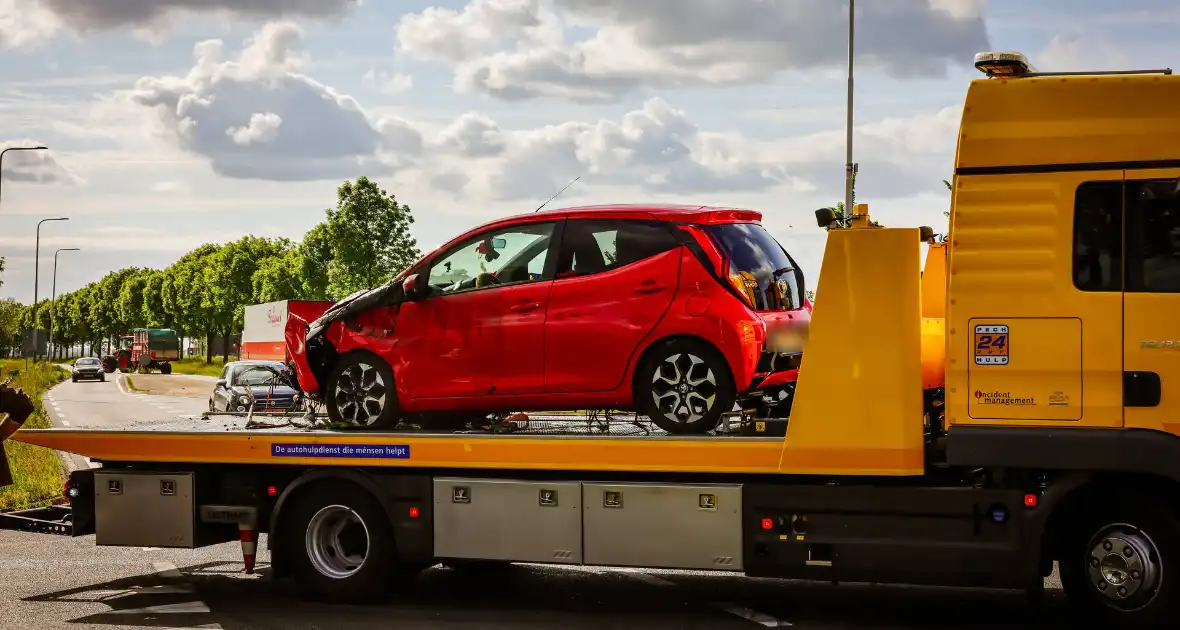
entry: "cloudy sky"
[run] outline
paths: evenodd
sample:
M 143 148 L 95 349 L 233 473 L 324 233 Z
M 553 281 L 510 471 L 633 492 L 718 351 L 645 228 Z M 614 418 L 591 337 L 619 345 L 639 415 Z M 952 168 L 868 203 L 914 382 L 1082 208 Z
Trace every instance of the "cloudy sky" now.
M 41 296 L 49 294 L 54 249 L 79 246 L 83 251 L 63 253 L 57 288 L 66 292 L 123 266 L 163 267 L 199 243 L 247 235 L 297 238 L 322 218 L 342 180 L 367 174 L 414 209 L 417 239 L 426 250 L 485 219 L 530 211 L 576 176 L 582 179 L 553 205 L 661 201 L 753 207 L 764 212 L 766 225 L 796 255 L 814 284 L 824 243 L 812 210 L 843 199 L 846 4 L 833 0 L 25 0 L 0 0 L 0 141 L 9 146 L 42 142 L 50 152 L 6 154 L 0 210 L 0 252 L 9 262 L 0 297 L 32 298 L 35 225 L 42 217 L 69 216 L 70 221 L 43 224 L 41 243 Z M 958 120 L 974 52 L 1020 49 L 1042 70 L 1175 66 L 1180 48 L 1174 36 L 1180 13 L 1169 0 L 865 0 L 857 6 L 856 160 L 860 165 L 857 193 L 884 225 L 942 225 Z

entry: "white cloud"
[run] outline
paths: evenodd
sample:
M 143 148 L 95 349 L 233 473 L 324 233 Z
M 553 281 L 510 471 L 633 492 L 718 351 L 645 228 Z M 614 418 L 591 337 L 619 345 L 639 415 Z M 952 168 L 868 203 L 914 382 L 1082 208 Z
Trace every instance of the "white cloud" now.
M 387 169 L 405 163 L 421 149 L 420 136 L 402 120 L 372 120 L 355 99 L 300 73 L 308 61 L 302 51 L 302 30 L 291 22 L 274 22 L 261 27 L 234 59 L 224 59 L 224 41 L 208 40 L 195 45 L 195 63 L 185 76 L 143 77 L 125 97 L 133 104 L 155 108 L 173 142 L 185 150 L 209 159 L 216 173 L 229 177 L 282 180 L 327 179 L 356 176 L 368 166 L 378 165 L 378 153 Z
M 48 150 L 11 150 L 20 148 L 41 146 L 39 143 L 27 140 L 0 142 L 0 151 L 5 151 L 2 164 L 3 171 L 0 175 L 5 181 L 26 182 L 46 184 L 73 184 L 78 182 L 77 176 L 59 163 Z
M 1100 37 L 1083 38 L 1075 35 L 1058 34 L 1052 37 L 1045 48 L 1030 57 L 1029 61 L 1040 71 L 1068 72 L 1113 70 L 1126 67 L 1127 60 L 1123 52 Z
M 440 169 L 434 183 L 448 188 L 467 187 L 471 195 L 507 200 L 539 197 L 554 192 L 579 175 L 587 186 L 629 186 L 656 193 L 679 192 L 687 194 L 739 190 L 762 190 L 779 186 L 804 186 L 772 160 L 751 159 L 745 149 L 753 144 L 740 136 L 704 132 L 683 113 L 662 99 L 653 97 L 637 110 L 626 113 L 620 120 L 574 121 L 532 129 L 505 131 L 489 118 L 476 114 L 466 114 L 441 131 L 435 143 L 465 158 L 496 158 L 469 164 L 465 169 Z
M 443 61 L 454 65 L 457 90 L 484 93 L 510 100 L 547 96 L 582 101 L 611 100 L 627 92 L 708 85 L 755 84 L 787 71 L 834 69 L 845 63 L 847 11 L 831 0 L 680 0 L 676 2 L 635 2 L 631 0 L 472 0 L 459 11 L 434 7 L 401 18 L 396 32 L 400 51 L 419 58 Z M 857 50 L 862 62 L 898 77 L 943 75 L 948 64 L 969 64 L 975 52 L 989 48 L 981 1 L 927 0 L 877 0 L 858 7 L 858 19 L 875 27 L 858 35 Z M 593 36 L 571 41 L 566 34 L 573 28 L 593 28 Z
M 80 36 L 127 27 L 139 37 L 158 42 L 165 36 L 178 18 L 195 13 L 225 16 L 235 20 L 303 17 L 318 19 L 339 18 L 360 4 L 360 0 L 95 0 L 0 0 L 0 47 L 15 49 L 29 49 L 65 32 Z
M 366 84 L 375 87 L 383 93 L 389 95 L 396 95 L 404 93 L 413 88 L 413 76 L 402 73 L 396 73 L 391 75 L 385 72 L 379 72 L 374 69 L 370 69 L 364 74 L 362 78 Z
M 265 113 L 256 113 L 251 116 L 247 125 L 240 127 L 232 127 L 225 131 L 237 145 L 244 146 L 257 143 L 267 143 L 272 141 L 277 137 L 279 129 L 283 121 L 281 117 L 271 112 Z

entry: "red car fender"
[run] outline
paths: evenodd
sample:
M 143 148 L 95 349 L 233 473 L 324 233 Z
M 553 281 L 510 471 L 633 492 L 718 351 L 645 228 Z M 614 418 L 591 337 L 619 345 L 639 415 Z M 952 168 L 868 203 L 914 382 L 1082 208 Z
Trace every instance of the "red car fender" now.
M 684 249 L 677 292 L 665 316 L 640 343 L 628 368 L 624 383 L 631 389 L 638 362 L 646 351 L 661 340 L 677 336 L 688 336 L 700 338 L 703 330 L 714 330 L 713 340 L 704 339 L 716 348 L 726 360 L 739 393 L 747 389 L 753 379 L 765 339 L 765 327 L 760 317 L 733 296 L 703 269 L 693 254 Z

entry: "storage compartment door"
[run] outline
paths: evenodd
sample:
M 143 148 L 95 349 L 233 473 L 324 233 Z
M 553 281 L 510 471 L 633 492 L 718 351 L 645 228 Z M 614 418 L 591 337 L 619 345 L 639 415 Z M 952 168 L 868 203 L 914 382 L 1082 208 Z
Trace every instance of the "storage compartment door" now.
M 742 571 L 741 485 L 592 484 L 586 482 L 583 486 L 585 563 L 595 565 L 708 570 Z
M 435 478 L 434 483 L 434 555 L 439 558 L 500 560 L 526 562 L 576 564 L 582 562 L 580 484 L 576 482 L 545 482 L 452 478 Z

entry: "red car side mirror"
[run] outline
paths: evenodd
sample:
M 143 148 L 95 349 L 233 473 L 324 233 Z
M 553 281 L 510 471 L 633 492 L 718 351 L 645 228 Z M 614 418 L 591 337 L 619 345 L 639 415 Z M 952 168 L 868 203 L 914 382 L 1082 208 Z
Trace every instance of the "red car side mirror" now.
M 403 292 L 408 299 L 413 299 L 417 298 L 419 293 L 418 286 L 419 274 L 411 274 L 403 280 L 402 285 Z

